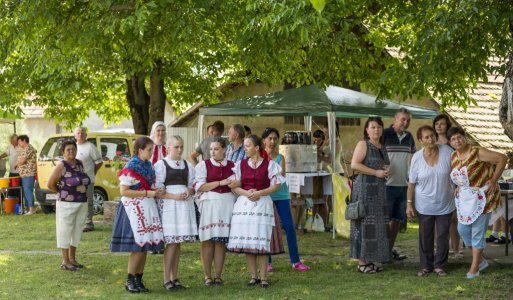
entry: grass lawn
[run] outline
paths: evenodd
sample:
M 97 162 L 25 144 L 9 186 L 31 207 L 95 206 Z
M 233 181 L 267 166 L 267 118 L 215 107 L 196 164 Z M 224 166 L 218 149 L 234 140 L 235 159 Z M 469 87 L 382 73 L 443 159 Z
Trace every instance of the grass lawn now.
M 477 279 L 468 281 L 465 277 L 469 263 L 449 261 L 448 276 L 442 279 L 432 275 L 426 278 L 417 278 L 415 274 L 418 268 L 416 255 L 417 229 L 413 223 L 405 234 L 400 234 L 398 244 L 402 251 L 411 257 L 402 264 L 385 265 L 385 270 L 377 274 L 359 274 L 356 269 L 356 262 L 348 260 L 348 241 L 343 239 L 332 240 L 329 233 L 309 233 L 299 237 L 299 247 L 302 260 L 313 269 L 307 273 L 292 271 L 287 254 L 274 257 L 274 271 L 269 277 L 271 287 L 266 290 L 256 287 L 245 287 L 249 277 L 244 256 L 231 254 L 227 257 L 224 274 L 225 285 L 221 287 L 205 287 L 199 257 L 199 243 L 182 245 L 182 254 L 178 278 L 189 288 L 178 292 L 168 293 L 162 287 L 162 255 L 148 255 L 144 278 L 147 287 L 152 291 L 148 294 L 130 294 L 124 290 L 123 283 L 126 276 L 127 254 L 110 254 L 108 248 L 112 225 L 97 224 L 95 231 L 83 234 L 77 257 L 78 261 L 86 265 L 86 269 L 76 272 L 60 271 L 60 255 L 55 243 L 55 215 L 36 214 L 32 216 L 0 216 L 0 299 L 45 299 L 66 298 L 83 299 L 87 298 L 104 299 L 320 299 L 451 299 L 501 299 L 510 298 L 512 294 L 513 273 L 509 264 L 501 266 L 494 264 Z

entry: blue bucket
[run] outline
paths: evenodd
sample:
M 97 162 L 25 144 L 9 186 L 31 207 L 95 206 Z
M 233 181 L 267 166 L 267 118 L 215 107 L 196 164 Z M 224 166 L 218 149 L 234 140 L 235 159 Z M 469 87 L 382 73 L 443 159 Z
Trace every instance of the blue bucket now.
M 22 209 L 21 204 L 17 203 L 16 202 L 14 209 L 14 213 L 17 215 L 21 215 L 22 213 Z

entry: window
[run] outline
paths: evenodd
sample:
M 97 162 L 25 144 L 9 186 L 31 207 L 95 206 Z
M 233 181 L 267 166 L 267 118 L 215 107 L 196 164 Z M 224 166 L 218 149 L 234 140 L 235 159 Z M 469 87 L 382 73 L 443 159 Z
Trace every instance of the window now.
M 124 138 L 100 138 L 100 147 L 101 153 L 103 160 L 119 160 L 128 161 L 130 158 L 130 154 L 128 144 L 128 140 Z
M 69 140 L 74 140 L 73 138 L 69 137 L 56 137 L 54 138 L 50 138 L 45 144 L 40 152 L 39 156 L 39 160 L 42 161 L 50 161 L 55 159 L 59 160 L 63 160 L 63 155 L 60 149 L 61 146 L 64 141 Z

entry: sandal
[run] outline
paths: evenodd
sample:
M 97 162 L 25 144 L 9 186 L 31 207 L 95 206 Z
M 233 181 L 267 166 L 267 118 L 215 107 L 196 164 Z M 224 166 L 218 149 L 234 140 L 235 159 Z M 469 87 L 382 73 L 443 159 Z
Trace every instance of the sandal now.
M 373 264 L 375 263 L 367 263 L 369 264 L 358 265 L 357 268 L 359 272 L 367 274 L 380 272 L 381 270 L 381 268 Z
M 439 268 L 435 268 L 433 272 L 437 274 L 439 277 L 443 277 L 447 276 L 447 274 L 444 270 Z
M 78 270 L 78 268 L 72 264 L 67 265 L 65 264 L 61 264 L 60 267 L 61 270 L 76 271 Z
M 250 286 L 254 286 L 260 284 L 261 280 L 257 278 L 252 278 L 248 283 L 247 285 Z
M 213 284 L 217 286 L 220 286 L 224 284 L 224 281 L 220 278 L 216 277 L 214 280 Z
M 260 286 L 265 289 L 268 288 L 269 288 L 269 284 L 267 280 L 261 280 L 260 282 Z
M 185 289 L 185 287 L 180 283 L 178 279 L 173 280 L 172 282 L 177 289 Z
M 210 278 L 206 278 L 204 282 L 205 286 L 212 286 L 216 283 Z
M 176 291 L 177 289 L 175 285 L 174 285 L 172 281 L 168 281 L 163 284 L 163 288 L 164 287 L 166 291 Z
M 432 271 L 427 269 L 420 269 L 422 270 L 418 271 L 416 275 L 418 276 L 416 277 L 425 277 L 429 275 L 429 273 L 433 272 Z
M 79 269 L 85 268 L 85 266 L 77 262 L 73 263 L 71 263 L 73 266 Z

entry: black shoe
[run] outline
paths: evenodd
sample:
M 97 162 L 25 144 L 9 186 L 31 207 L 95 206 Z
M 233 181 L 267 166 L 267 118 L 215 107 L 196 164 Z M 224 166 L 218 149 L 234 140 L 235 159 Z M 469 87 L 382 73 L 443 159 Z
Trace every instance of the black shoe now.
M 142 281 L 142 277 L 143 275 L 142 273 L 140 274 L 136 274 L 135 277 L 135 285 L 141 293 L 142 292 L 147 293 L 150 291 L 144 285 Z
M 495 240 L 494 243 L 497 244 L 504 244 L 509 243 L 509 241 L 505 236 L 501 236 L 500 238 Z
M 250 286 L 255 286 L 260 284 L 261 282 L 261 280 L 257 278 L 252 278 L 248 283 L 247 285 Z
M 133 293 L 139 293 L 140 291 L 136 284 L 135 276 L 131 274 L 128 274 L 127 280 L 125 284 L 125 289 L 130 292 Z
M 94 231 L 94 227 L 88 226 L 87 226 L 83 228 L 83 232 L 89 232 Z
M 492 243 L 497 241 L 500 239 L 492 235 L 490 235 L 490 236 L 486 238 L 486 242 L 488 243 Z
M 184 287 L 178 279 L 176 279 L 172 281 L 174 285 L 176 288 L 177 289 L 186 289 L 185 286 Z
M 405 255 L 400 254 L 396 249 L 393 249 L 392 252 L 392 258 L 395 260 L 403 260 L 407 258 L 407 256 Z

